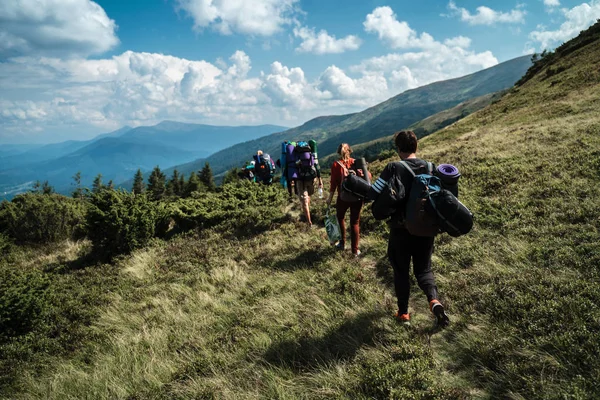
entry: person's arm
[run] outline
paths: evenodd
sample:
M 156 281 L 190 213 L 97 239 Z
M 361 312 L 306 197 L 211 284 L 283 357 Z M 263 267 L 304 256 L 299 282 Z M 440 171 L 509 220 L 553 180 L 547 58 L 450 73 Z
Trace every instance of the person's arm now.
M 371 188 L 369 191 L 369 200 L 375 200 L 385 187 L 387 184 L 388 180 L 392 177 L 395 172 L 395 168 L 394 163 L 389 163 L 384 169 L 379 177 L 376 181 L 372 183 Z
M 341 167 L 336 160 L 333 164 L 331 168 L 331 175 L 329 196 L 326 202 L 328 205 L 332 202 L 335 192 L 341 183 Z

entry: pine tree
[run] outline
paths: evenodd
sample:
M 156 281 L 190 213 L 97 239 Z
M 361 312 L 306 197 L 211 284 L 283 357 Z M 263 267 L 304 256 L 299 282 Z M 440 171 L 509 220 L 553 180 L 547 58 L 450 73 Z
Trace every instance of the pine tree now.
M 184 174 L 181 174 L 179 177 L 179 191 L 180 191 L 178 195 L 181 197 L 185 196 L 186 187 L 186 183 Z
M 214 191 L 216 187 L 213 176 L 212 170 L 208 162 L 206 162 L 204 167 L 203 168 L 200 172 L 199 177 L 200 181 L 204 184 L 209 191 Z
M 165 186 L 166 180 L 166 176 L 162 172 L 158 166 L 156 166 L 151 173 L 148 182 L 148 192 L 150 192 L 150 196 L 155 200 L 160 200 L 164 196 L 166 187 Z
M 72 193 L 72 197 L 75 198 L 83 198 L 83 190 L 81 186 L 81 171 L 79 171 L 72 177 L 75 185 L 75 189 Z
M 138 169 L 134 177 L 133 187 L 132 188 L 132 192 L 135 194 L 139 194 L 143 193 L 145 188 L 143 176 L 141 169 Z
M 102 175 L 100 172 L 94 179 L 92 186 L 92 192 L 95 193 L 99 193 L 104 187 L 102 180 Z
M 106 186 L 106 188 L 110 190 L 114 190 L 114 185 L 113 180 L 109 180 L 109 181 Z
M 42 186 L 42 193 L 46 195 L 51 194 L 55 192 L 53 187 L 49 185 L 49 181 L 45 181 Z
M 172 192 L 170 193 L 177 196 L 181 196 L 182 192 L 182 189 L 180 185 L 180 177 L 179 173 L 177 169 L 176 168 L 173 172 L 171 179 L 170 178 L 168 185 L 168 189 Z
M 41 189 L 42 185 L 42 183 L 38 180 L 33 184 L 32 188 L 32 192 L 35 193 L 39 193 Z
M 189 197 L 192 193 L 192 192 L 196 192 L 200 190 L 201 184 L 201 183 L 197 176 L 195 172 L 192 172 L 186 185 L 185 190 L 185 197 Z

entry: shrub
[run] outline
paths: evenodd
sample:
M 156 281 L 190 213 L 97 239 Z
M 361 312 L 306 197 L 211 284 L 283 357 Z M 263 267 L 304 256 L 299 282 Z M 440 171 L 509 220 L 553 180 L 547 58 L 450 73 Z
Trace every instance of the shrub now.
M 247 181 L 242 181 L 237 183 L 224 185 L 218 193 L 202 193 L 194 198 L 181 199 L 168 205 L 162 213 L 160 225 L 166 225 L 165 219 L 175 221 L 178 229 L 183 231 L 192 229 L 218 227 L 219 230 L 241 236 L 254 234 L 268 229 L 277 221 L 283 217 L 281 206 L 286 202 L 286 193 L 276 185 L 266 186 Z
M 42 273 L 36 270 L 28 271 L 21 270 L 8 267 L 0 267 L 0 342 L 4 341 L 6 338 L 28 333 L 39 319 L 43 310 L 45 301 L 45 295 L 49 282 Z
M 147 244 L 154 235 L 157 221 L 157 205 L 149 200 L 145 194 L 133 194 L 125 191 L 105 190 L 93 195 L 90 200 L 91 204 L 87 217 L 88 237 L 92 241 L 95 252 L 100 252 L 108 257 L 129 252 Z
M 26 193 L 15 197 L 11 202 L 3 202 L 0 206 L 0 231 L 6 234 L 19 242 L 48 243 L 66 239 L 81 234 L 82 232 L 86 206 L 84 202 L 56 194 Z

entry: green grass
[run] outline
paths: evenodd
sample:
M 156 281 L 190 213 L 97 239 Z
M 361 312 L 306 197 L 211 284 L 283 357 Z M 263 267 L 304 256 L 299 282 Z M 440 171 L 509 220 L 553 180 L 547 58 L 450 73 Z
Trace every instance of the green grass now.
M 363 211 L 361 248 L 365 255 L 358 261 L 329 247 L 323 227 L 311 229 L 297 221 L 298 207 L 278 203 L 270 217 L 278 221 L 274 228 L 236 238 L 231 234 L 234 223 L 176 236 L 168 241 L 157 240 L 108 266 L 86 263 L 87 243 L 52 248 L 9 249 L 2 268 L 36 269 L 50 278 L 47 317 L 28 334 L 1 345 L 3 382 L 1 397 L 23 399 L 116 398 L 127 399 L 384 398 L 407 399 L 588 399 L 600 397 L 600 190 L 597 183 L 600 176 L 600 47 L 593 43 L 557 60 L 551 83 L 544 70 L 494 104 L 420 141 L 423 158 L 455 164 L 462 171 L 460 198 L 475 212 L 476 224 L 471 234 L 457 239 L 443 235 L 437 238 L 433 266 L 440 292 L 453 324 L 441 333 L 433 329 L 425 297 L 413 281 L 410 308 L 414 319 L 411 330 L 394 323 L 395 302 L 390 267 L 386 259 L 386 226 L 370 217 L 368 207 Z M 323 217 L 323 203 L 314 201 L 315 220 Z M 377 176 L 390 158 L 370 165 Z M 49 330 L 56 323 L 62 330 Z

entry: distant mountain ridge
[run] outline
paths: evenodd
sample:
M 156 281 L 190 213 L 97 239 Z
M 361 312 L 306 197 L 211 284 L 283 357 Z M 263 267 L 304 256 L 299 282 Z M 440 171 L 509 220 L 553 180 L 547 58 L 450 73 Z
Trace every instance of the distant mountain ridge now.
M 530 55 L 503 62 L 493 67 L 463 77 L 434 83 L 404 92 L 364 111 L 345 115 L 317 117 L 298 127 L 233 146 L 215 153 L 206 159 L 199 160 L 175 167 L 181 172 L 187 173 L 201 169 L 204 162 L 209 162 L 215 174 L 220 174 L 233 167 L 241 167 L 242 163 L 249 159 L 256 150 L 260 149 L 269 153 L 276 159 L 279 157 L 281 143 L 286 140 L 317 140 L 319 147 L 319 157 L 325 157 L 335 152 L 340 142 L 347 142 L 351 144 L 363 143 L 387 136 L 400 129 L 407 128 L 413 124 L 437 113 L 454 107 L 467 100 L 503 90 L 512 87 L 525 73 L 531 65 Z
M 12 156 L 0 158 L 0 197 L 10 198 L 14 194 L 24 191 L 35 181 L 48 181 L 57 191 L 65 193 L 70 190 L 73 175 L 80 170 L 83 186 L 90 186 L 95 176 L 101 173 L 105 182 L 112 180 L 116 183 L 130 179 L 138 168 L 147 171 L 158 165 L 163 168 L 209 156 L 213 152 L 243 141 L 253 139 L 287 129 L 281 126 L 271 125 L 247 126 L 216 126 L 165 121 L 154 126 L 125 127 L 113 132 L 100 135 L 89 141 L 70 141 L 42 146 Z M 23 146 L 6 145 L 7 151 L 21 151 Z

